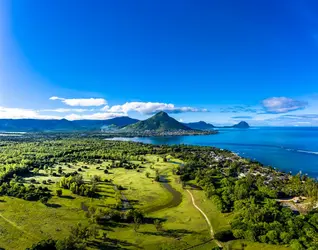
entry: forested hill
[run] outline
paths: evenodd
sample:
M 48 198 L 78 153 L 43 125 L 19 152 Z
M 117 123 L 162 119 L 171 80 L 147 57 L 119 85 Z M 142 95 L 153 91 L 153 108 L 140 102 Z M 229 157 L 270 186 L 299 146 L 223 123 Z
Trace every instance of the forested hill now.
M 176 131 L 180 130 L 187 131 L 193 130 L 192 129 L 181 123 L 176 120 L 168 115 L 168 114 L 162 111 L 143 121 L 140 121 L 134 124 L 125 127 L 123 130 L 128 131 L 155 131 L 159 132 L 168 131 Z
M 59 120 L 53 119 L 48 120 L 32 119 L 0 119 L 0 131 L 15 132 L 24 132 L 61 131 L 99 131 L 105 129 L 111 125 L 114 127 L 119 128 L 138 122 L 139 120 L 128 117 L 116 117 L 116 118 L 105 120 L 81 120 L 71 121 L 64 119 Z

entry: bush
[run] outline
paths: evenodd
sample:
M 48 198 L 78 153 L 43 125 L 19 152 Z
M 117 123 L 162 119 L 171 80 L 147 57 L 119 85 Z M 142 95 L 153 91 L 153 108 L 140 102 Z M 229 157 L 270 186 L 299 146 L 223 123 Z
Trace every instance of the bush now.
M 61 197 L 63 192 L 62 193 L 62 189 L 57 189 L 56 192 L 57 196 L 60 197 Z
M 215 232 L 214 238 L 220 241 L 225 242 L 229 241 L 234 239 L 234 238 L 233 234 L 231 230 L 222 230 L 224 231 L 220 231 L 216 233 Z
M 42 184 L 47 184 L 47 182 L 48 181 L 44 180 L 43 179 Z
M 43 240 L 37 243 L 33 244 L 31 248 L 27 248 L 26 250 L 55 250 L 56 241 L 51 239 L 47 239 L 49 240 Z
M 40 197 L 40 201 L 41 203 L 46 205 L 48 202 L 48 197 L 42 197 L 41 199 Z

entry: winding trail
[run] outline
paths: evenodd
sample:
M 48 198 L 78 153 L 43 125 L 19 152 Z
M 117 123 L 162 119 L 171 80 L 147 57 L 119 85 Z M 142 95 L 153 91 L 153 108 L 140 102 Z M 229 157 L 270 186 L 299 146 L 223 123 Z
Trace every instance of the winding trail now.
M 213 238 L 219 247 L 222 247 L 222 245 L 218 240 L 214 239 L 214 234 L 213 228 L 209 219 L 205 213 L 200 209 L 201 208 L 197 206 L 195 202 L 194 197 L 191 192 L 192 191 L 187 190 L 188 193 L 190 194 L 192 201 L 193 206 L 203 215 L 210 229 L 210 233 L 212 238 L 212 240 Z

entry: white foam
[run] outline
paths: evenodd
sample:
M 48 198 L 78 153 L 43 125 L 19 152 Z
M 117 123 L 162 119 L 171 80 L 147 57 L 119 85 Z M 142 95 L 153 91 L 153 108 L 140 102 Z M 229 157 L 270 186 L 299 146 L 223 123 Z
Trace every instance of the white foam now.
M 318 155 L 318 152 L 311 151 L 301 150 L 297 150 L 297 152 L 305 153 Z

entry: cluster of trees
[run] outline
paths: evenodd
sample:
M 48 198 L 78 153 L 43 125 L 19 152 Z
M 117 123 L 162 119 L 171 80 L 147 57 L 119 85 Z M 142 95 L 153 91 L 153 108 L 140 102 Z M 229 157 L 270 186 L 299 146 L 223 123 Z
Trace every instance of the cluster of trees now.
M 16 183 L 12 181 L 8 183 L 7 182 L 3 183 L 0 187 L 0 195 L 5 195 L 23 199 L 30 201 L 35 201 L 40 200 L 44 203 L 47 203 L 48 200 L 51 196 L 49 189 L 46 187 L 36 187 L 32 185 L 27 186 L 21 183 Z
M 68 189 L 74 194 L 80 195 L 83 196 L 92 197 L 96 196 L 98 190 L 97 187 L 96 183 L 92 183 L 91 185 L 85 184 L 83 179 L 82 175 L 78 174 L 75 175 L 61 178 L 61 179 L 58 184 L 60 188 L 67 189 Z
M 180 175 L 181 181 L 186 182 L 190 180 L 194 180 L 196 184 L 204 190 L 207 197 L 211 199 L 221 212 L 233 212 L 234 216 L 231 222 L 232 234 L 227 232 L 228 240 L 234 235 L 235 238 L 274 244 L 290 244 L 293 249 L 318 249 L 318 211 L 312 209 L 312 205 L 306 214 L 300 214 L 296 211 L 292 211 L 289 207 L 284 207 L 279 203 L 278 198 L 294 196 L 295 195 L 308 197 L 308 203 L 316 204 L 318 195 L 318 186 L 316 181 L 307 177 L 299 174 L 295 176 L 289 176 L 273 171 L 269 172 L 270 177 L 261 173 L 263 169 L 251 162 L 245 164 L 251 164 L 249 172 L 239 178 L 239 171 L 245 166 L 229 161 L 224 161 L 221 166 L 212 162 L 206 162 L 204 158 L 196 161 L 192 160 L 186 164 L 179 166 L 174 172 Z
M 59 240 L 55 240 L 51 239 L 43 240 L 39 242 L 32 245 L 32 247 L 25 249 L 28 250 L 83 250 L 87 249 L 87 242 L 89 238 L 93 236 L 96 237 L 97 233 L 96 227 L 92 226 L 85 226 L 79 223 L 76 227 L 71 228 L 71 234 L 67 237 L 65 239 Z
M 294 214 L 291 209 L 282 207 L 273 199 L 265 199 L 261 202 L 254 197 L 250 198 L 236 201 L 234 205 L 235 216 L 231 224 L 234 237 L 248 240 L 274 244 L 291 244 L 292 249 L 312 249 L 310 250 L 318 249 L 318 212 L 311 212 L 307 214 L 299 215 Z

